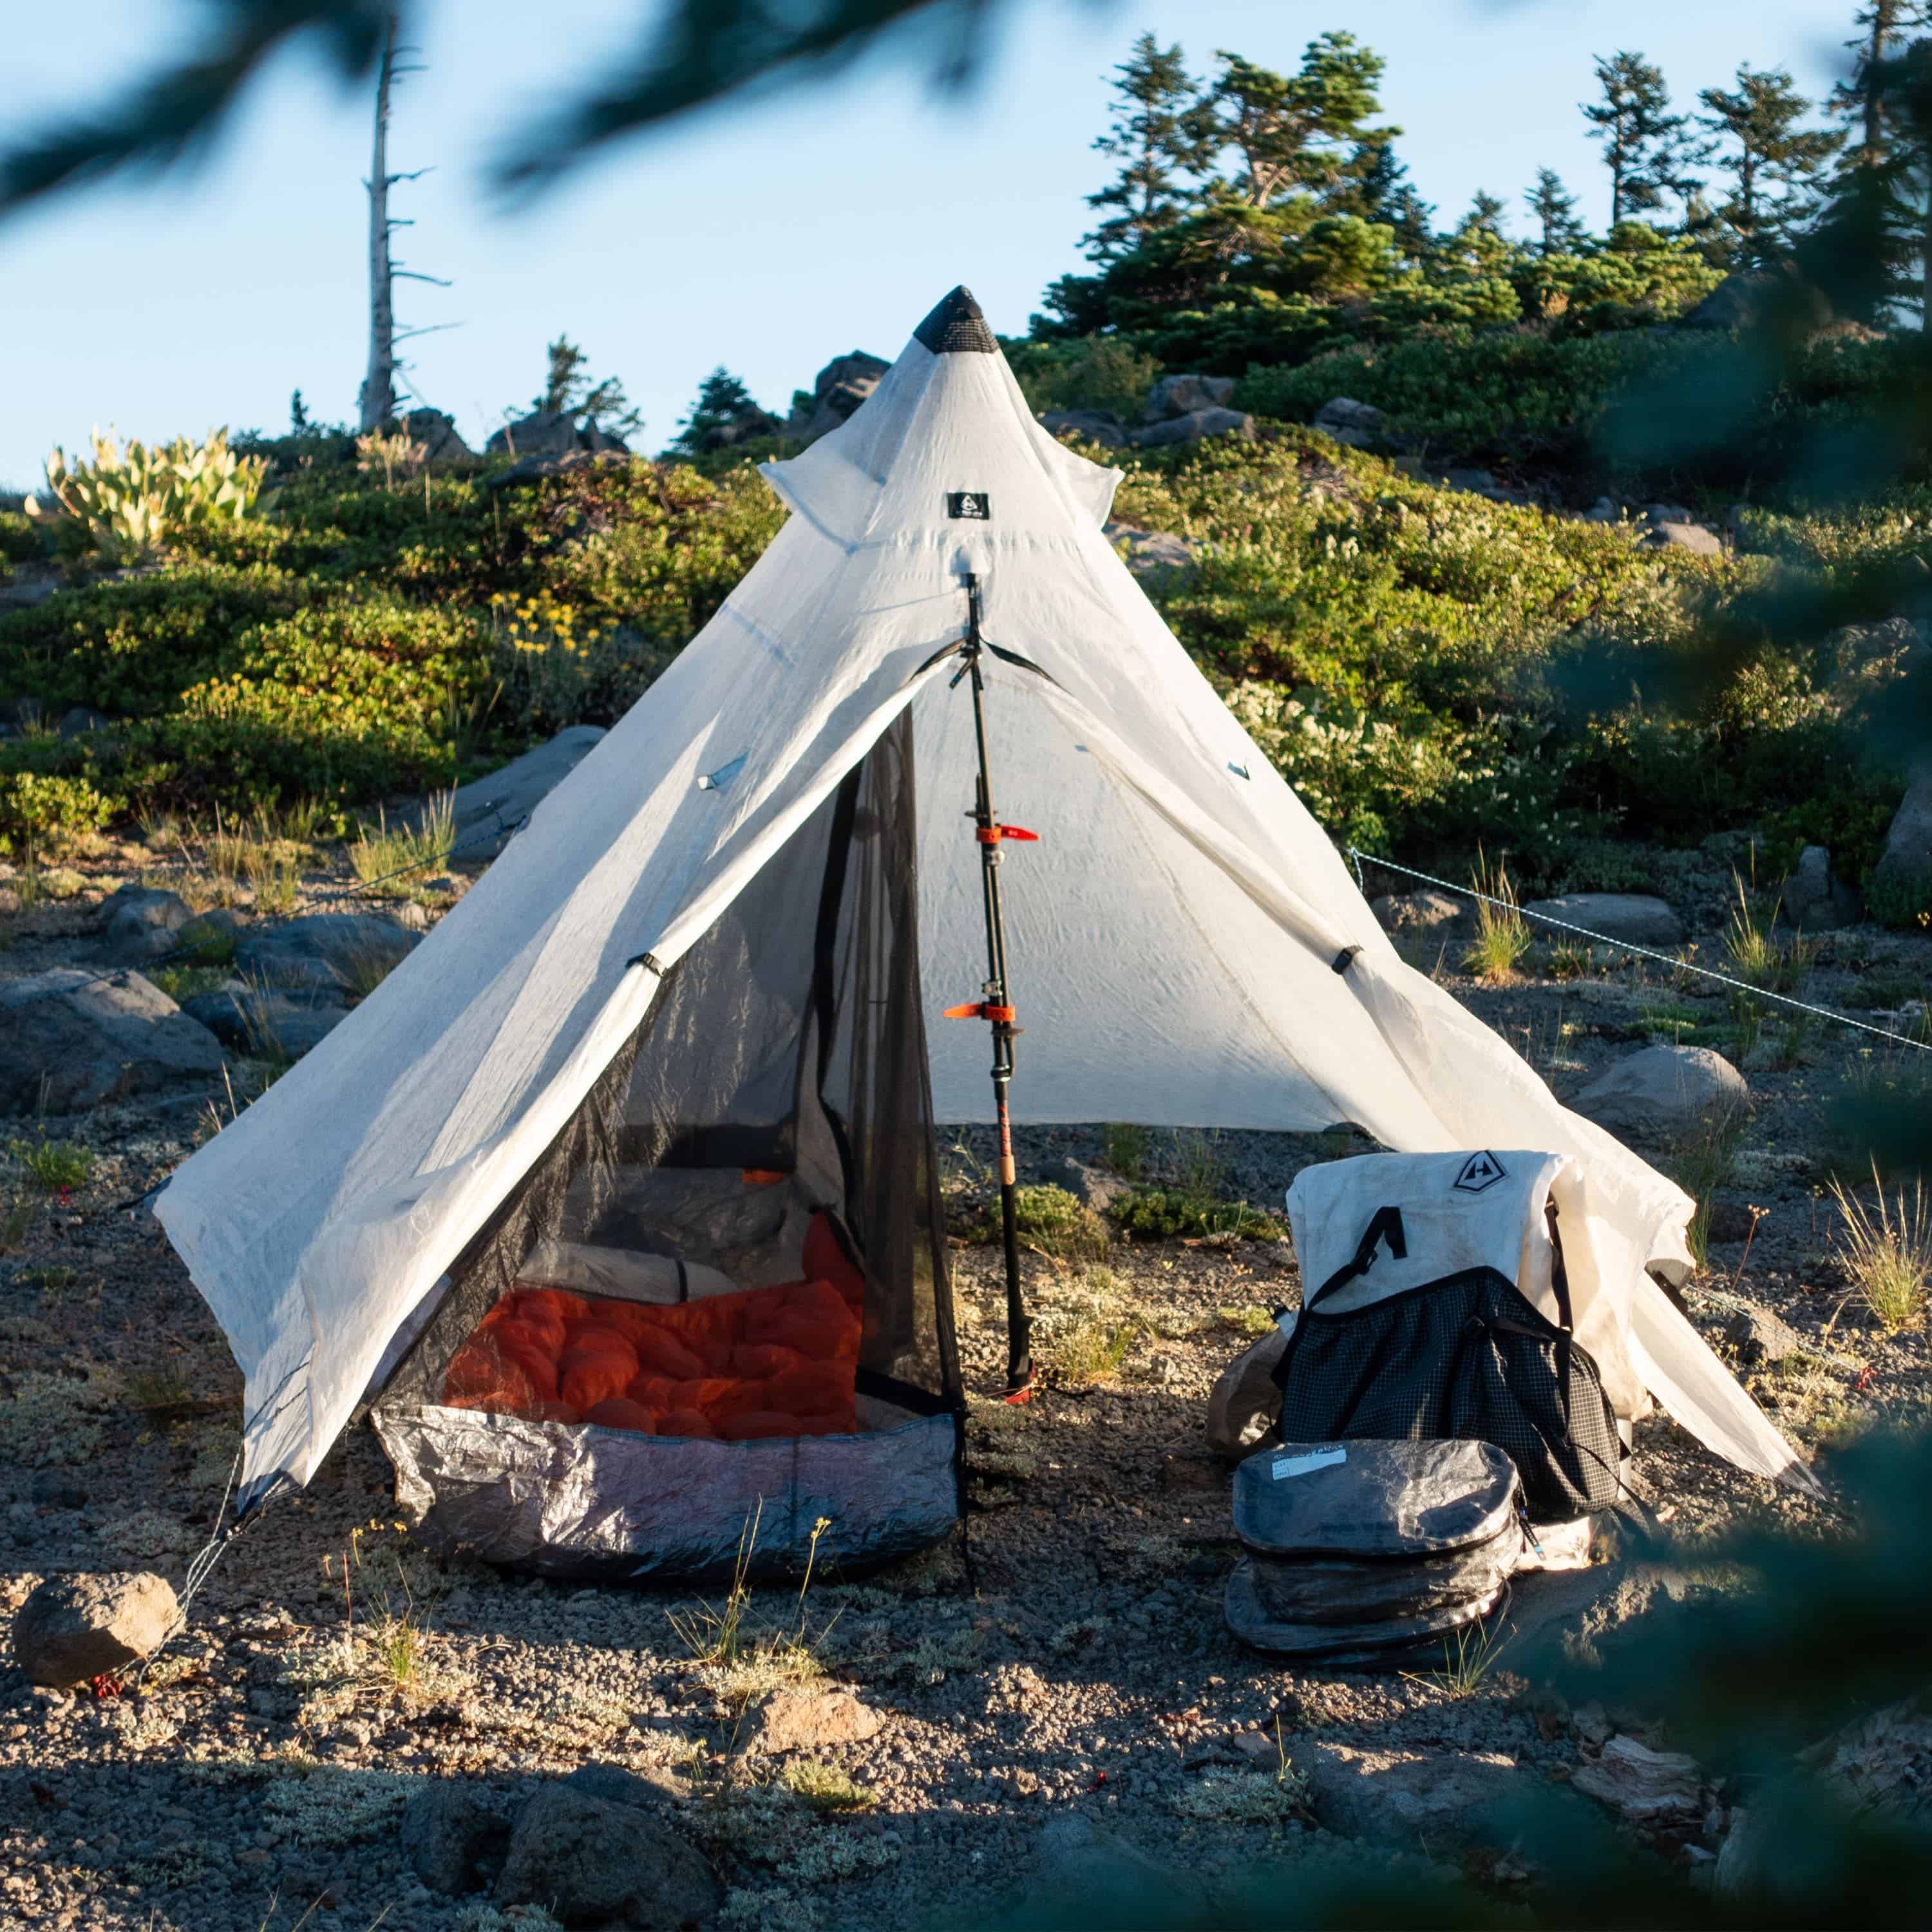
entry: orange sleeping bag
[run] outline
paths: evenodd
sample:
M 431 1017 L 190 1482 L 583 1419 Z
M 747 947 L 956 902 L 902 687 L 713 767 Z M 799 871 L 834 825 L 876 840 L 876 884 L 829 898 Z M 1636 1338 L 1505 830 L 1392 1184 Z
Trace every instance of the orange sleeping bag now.
M 518 1284 L 493 1308 L 450 1364 L 443 1391 L 447 1406 L 666 1436 L 741 1441 L 856 1432 L 855 1378 L 862 1328 L 864 1277 L 845 1254 L 827 1216 L 814 1215 L 804 1247 L 805 1280 L 664 1307 Z

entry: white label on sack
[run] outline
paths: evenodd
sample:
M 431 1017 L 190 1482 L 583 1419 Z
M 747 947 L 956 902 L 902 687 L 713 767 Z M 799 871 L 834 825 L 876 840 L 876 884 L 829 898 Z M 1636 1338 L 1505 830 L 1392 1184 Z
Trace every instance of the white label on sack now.
M 1302 1455 L 1278 1457 L 1273 1463 L 1270 1473 L 1272 1479 L 1277 1480 L 1299 1476 L 1324 1467 L 1346 1462 L 1346 1449 L 1338 1447 L 1323 1449 Z

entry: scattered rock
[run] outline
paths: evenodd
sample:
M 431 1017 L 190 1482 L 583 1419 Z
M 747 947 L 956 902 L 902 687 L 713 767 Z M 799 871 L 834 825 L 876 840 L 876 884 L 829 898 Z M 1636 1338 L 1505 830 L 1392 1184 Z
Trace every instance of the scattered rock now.
M 700 434 L 698 447 L 701 453 L 710 453 L 780 436 L 784 427 L 780 418 L 754 404 L 740 410 L 722 422 L 713 423 Z
M 1434 888 L 1426 888 L 1408 894 L 1384 896 L 1371 902 L 1371 909 L 1384 930 L 1394 937 L 1450 940 L 1472 935 L 1475 924 L 1470 902 Z
M 539 454 L 526 456 L 487 479 L 486 489 L 494 491 L 524 484 L 599 464 L 627 464 L 634 460 L 621 450 L 593 452 L 576 450 L 555 454 Z
M 117 964 L 140 964 L 175 951 L 178 944 L 176 934 L 195 917 L 188 904 L 172 892 L 125 886 L 104 900 L 100 910 L 107 956 Z
M 1912 781 L 1888 830 L 1885 845 L 1875 869 L 1875 876 L 1880 882 L 1912 883 L 1932 876 L 1932 770 L 1922 772 Z
M 1614 525 L 1622 522 L 1623 513 L 1618 504 L 1608 496 L 1602 496 L 1597 500 L 1588 510 L 1582 513 L 1582 520 L 1607 525 Z
M 1742 1241 L 1750 1236 L 1754 1222 L 1750 1207 L 1734 1201 L 1712 1201 L 1706 1218 L 1706 1232 L 1712 1241 L 1725 1244 Z
M 1702 1778 L 1696 1761 L 1684 1754 L 1654 1751 L 1634 1738 L 1619 1735 L 1606 1742 L 1597 1762 L 1582 1763 L 1571 1774 L 1574 1786 L 1636 1822 L 1653 1823 L 1699 1814 L 1701 1809 Z
M 59 1688 L 72 1688 L 102 1675 L 118 1672 L 152 1653 L 167 1635 L 178 1616 L 176 1594 L 165 1579 L 149 1573 L 118 1572 L 94 1574 L 79 1574 L 50 1579 L 33 1590 L 15 1618 L 13 1636 L 15 1660 L 30 1683 Z
M 183 1011 L 207 1028 L 226 1047 L 252 1057 L 295 1060 L 306 1054 L 346 1017 L 348 1009 L 340 1000 L 314 993 L 263 992 L 243 986 L 221 988 L 194 996 L 184 1003 Z
M 1600 1702 L 1592 1701 L 1575 1706 L 1571 1714 L 1571 1726 L 1578 1738 L 1588 1744 L 1600 1748 L 1613 1734 L 1613 1729 Z
M 1754 1307 L 1735 1311 L 1726 1324 L 1725 1334 L 1736 1350 L 1740 1361 L 1748 1366 L 1775 1364 L 1804 1351 L 1804 1340 L 1778 1316 L 1767 1310 Z
M 1056 437 L 1072 434 L 1108 448 L 1121 448 L 1128 445 L 1130 433 L 1126 425 L 1113 412 L 1102 410 L 1078 410 L 1046 411 L 1038 418 L 1042 426 Z
M 433 1891 L 458 1897 L 479 1888 L 485 1881 L 485 1870 L 506 1835 L 504 1822 L 480 1802 L 466 1785 L 455 1780 L 427 1780 L 404 1808 L 399 1823 L 401 1846 L 417 1876 Z
M 238 975 L 279 990 L 297 989 L 334 996 L 365 993 L 419 943 L 418 937 L 388 919 L 368 914 L 323 914 L 310 915 L 248 932 L 236 948 L 236 964 Z
M 1324 403 L 1312 417 L 1312 427 L 1330 436 L 1335 442 L 1350 447 L 1367 448 L 1386 441 L 1386 412 L 1372 405 L 1347 397 L 1335 397 Z
M 1788 326 L 1795 322 L 1810 331 L 1826 328 L 1834 319 L 1828 297 L 1786 269 L 1737 270 L 1726 275 L 1700 303 L 1678 320 L 1680 327 L 1711 330 L 1748 329 L 1774 318 Z
M 1700 556 L 1718 556 L 1724 554 L 1722 538 L 1706 526 L 1688 521 L 1669 520 L 1653 523 L 1639 540 L 1638 548 L 1647 550 L 1677 549 Z
M 148 980 L 131 971 L 106 980 L 76 968 L 55 968 L 0 985 L 0 1113 L 74 1112 L 187 1079 L 218 1076 L 224 1064 L 220 1045 L 207 1028 L 189 1017 Z
M 1064 1156 L 1040 1169 L 1040 1179 L 1044 1184 L 1059 1186 L 1073 1196 L 1084 1207 L 1096 1214 L 1104 1214 L 1132 1190 L 1131 1184 L 1116 1174 L 1069 1156 Z
M 1498 486 L 1494 475 L 1486 469 L 1452 467 L 1442 472 L 1439 480 L 1442 486 L 1456 491 L 1489 496 L 1496 491 Z
M 1692 522 L 1692 514 L 1688 506 L 1663 502 L 1653 502 L 1643 506 L 1640 514 L 1646 522 L 1653 525 L 1668 523 L 1687 524 Z
M 818 373 L 810 399 L 798 398 L 784 428 L 788 437 L 808 442 L 837 428 L 850 418 L 874 391 L 891 364 L 883 358 L 857 350 L 834 358 Z
M 94 733 L 106 731 L 112 728 L 112 721 L 100 712 L 84 706 L 75 706 L 63 714 L 58 727 L 58 734 L 63 739 L 71 740 L 82 737 Z
M 658 1819 L 634 1807 L 616 1804 L 557 1785 L 538 1792 L 516 1820 L 496 1895 L 499 1904 L 542 1905 L 566 1927 L 622 1923 L 650 1932 L 678 1932 L 710 1920 L 721 1902 L 720 1887 L 708 1864 L 688 1843 Z
M 1778 909 L 1782 917 L 1792 926 L 1813 931 L 1833 929 L 1840 922 L 1828 848 L 1820 845 L 1807 845 L 1802 851 L 1796 866 L 1782 881 Z
M 452 856 L 457 865 L 481 866 L 502 848 L 514 830 L 605 735 L 604 728 L 590 725 L 570 726 L 496 771 L 458 789 L 453 797 L 453 820 L 458 849 Z M 500 834 L 493 840 L 489 833 L 493 821 Z
M 781 1690 L 770 1696 L 760 1712 L 758 1726 L 752 1741 L 754 1749 L 771 1754 L 859 1742 L 876 1736 L 884 1723 L 880 1714 L 848 1691 L 836 1690 L 813 1693 Z
M 473 455 L 448 413 L 428 408 L 418 408 L 401 416 L 393 426 L 406 434 L 412 442 L 422 446 L 426 462 L 431 464 L 470 459 Z
M 1202 1456 L 1170 1454 L 1163 1459 L 1157 1476 L 1160 1487 L 1167 1491 L 1186 1492 L 1217 1491 L 1225 1487 L 1228 1472 L 1220 1460 Z
M 580 424 L 575 412 L 566 410 L 540 410 L 500 428 L 488 440 L 486 451 L 522 457 L 557 457 L 576 453 L 626 453 L 628 447 L 622 439 L 588 423 Z
M 1253 440 L 1256 433 L 1254 419 L 1251 415 L 1225 408 L 1204 408 L 1157 422 L 1132 434 L 1131 442 L 1135 447 L 1148 448 L 1171 446 L 1231 434 L 1244 440 Z
M 1672 908 L 1662 898 L 1647 895 L 1620 893 L 1580 893 L 1526 902 L 1524 911 L 1586 928 L 1609 939 L 1651 946 L 1671 946 L 1682 943 L 1685 936 L 1684 926 Z M 1540 936 L 1554 940 L 1568 937 L 1551 928 L 1542 928 Z
M 1568 1102 L 1572 1109 L 1619 1136 L 1670 1139 L 1748 1102 L 1748 1088 L 1742 1074 L 1718 1052 L 1702 1047 L 1661 1044 L 1647 1047 L 1622 1059 Z
M 1190 567 L 1202 546 L 1172 532 L 1148 531 L 1112 520 L 1103 526 L 1103 532 L 1112 543 L 1125 545 L 1126 567 L 1138 578 Z
M 1235 386 L 1234 378 L 1190 374 L 1176 374 L 1162 376 L 1151 389 L 1143 415 L 1144 424 L 1154 424 L 1204 411 L 1225 410 L 1231 401 Z
M 1318 1820 L 1339 1836 L 1411 1846 L 1420 1840 L 1432 1846 L 1469 1844 L 1498 1836 L 1486 1815 L 1522 1789 L 1523 1780 L 1514 1761 L 1498 1754 L 1462 1752 L 1427 1754 L 1366 1749 L 1327 1742 L 1303 1742 L 1294 1751 L 1295 1764 L 1310 1779 L 1313 1808 Z

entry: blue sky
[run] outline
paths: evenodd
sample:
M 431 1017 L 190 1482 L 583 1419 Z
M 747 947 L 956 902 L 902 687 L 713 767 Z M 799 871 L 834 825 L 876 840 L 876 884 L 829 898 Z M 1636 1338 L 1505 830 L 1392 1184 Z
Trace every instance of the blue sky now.
M 614 151 L 529 207 L 506 208 L 484 176 L 509 133 L 559 100 L 565 79 L 631 41 L 638 0 L 428 0 L 421 39 L 428 67 L 398 96 L 392 165 L 436 170 L 398 194 L 406 260 L 455 284 L 406 289 L 406 320 L 460 325 L 412 344 L 416 387 L 476 441 L 539 386 L 545 342 L 566 331 L 641 405 L 650 448 L 668 440 L 705 371 L 722 362 L 779 406 L 832 356 L 857 346 L 892 356 L 936 296 L 964 280 L 1004 332 L 1020 331 L 1046 283 L 1072 267 L 1107 162 L 1090 149 L 1107 112 L 1107 71 L 1144 28 L 1180 41 L 1200 69 L 1221 46 L 1285 68 L 1315 33 L 1346 26 L 1388 58 L 1384 102 L 1414 180 L 1446 220 L 1481 188 L 1517 200 L 1541 164 L 1558 168 L 1600 224 L 1608 194 L 1576 104 L 1592 92 L 1591 56 L 1630 47 L 1662 64 L 1680 103 L 1730 78 L 1738 61 L 1790 66 L 1807 92 L 1822 94 L 1843 58 L 1852 0 L 1399 0 L 1315 9 L 1255 1 L 1030 0 L 1010 8 L 981 86 L 958 104 L 933 98 L 918 73 L 876 58 L 828 88 L 721 115 Z M 94 190 L 0 226 L 0 485 L 31 488 L 50 445 L 76 448 L 95 424 L 148 438 L 228 424 L 282 429 L 295 386 L 319 416 L 351 416 L 364 355 L 364 204 L 368 106 L 294 58 L 273 69 L 206 168 L 154 187 Z M 184 0 L 72 0 L 64 8 L 19 8 L 8 22 L 0 140 L 151 65 L 190 17 Z

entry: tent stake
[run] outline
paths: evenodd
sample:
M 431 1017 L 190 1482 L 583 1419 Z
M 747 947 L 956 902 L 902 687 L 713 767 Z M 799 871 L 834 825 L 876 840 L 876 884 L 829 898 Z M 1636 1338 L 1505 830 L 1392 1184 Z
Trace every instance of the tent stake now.
M 962 573 L 968 602 L 968 633 L 962 652 L 965 662 L 951 682 L 970 679 L 979 763 L 973 817 L 980 850 L 988 971 L 981 1001 L 948 1010 L 948 1017 L 984 1017 L 991 1025 L 994 1054 L 992 1072 L 995 1102 L 1008 1326 L 1007 1401 L 1024 1402 L 1030 1396 L 1033 1379 L 1029 1322 L 1022 1297 L 1016 1216 L 1016 1183 L 1008 1097 L 1014 1066 L 1014 1012 L 1009 994 L 999 870 L 1003 842 L 1010 838 L 1031 842 L 1035 834 L 999 824 L 994 815 L 985 715 L 980 584 L 975 574 Z

